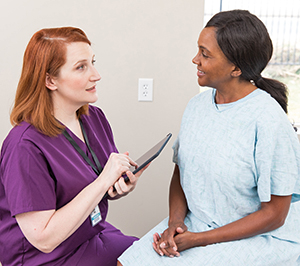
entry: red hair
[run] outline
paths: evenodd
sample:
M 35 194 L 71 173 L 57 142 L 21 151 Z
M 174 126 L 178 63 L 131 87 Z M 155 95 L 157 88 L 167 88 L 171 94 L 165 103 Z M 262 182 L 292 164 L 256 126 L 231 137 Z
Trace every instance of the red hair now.
M 62 124 L 57 121 L 53 115 L 53 106 L 50 91 L 45 85 L 46 77 L 46 73 L 53 77 L 57 77 L 61 67 L 66 63 L 66 44 L 74 42 L 83 42 L 91 44 L 86 35 L 81 29 L 72 27 L 55 28 L 43 29 L 34 34 L 28 44 L 24 54 L 22 70 L 16 93 L 14 106 L 11 113 L 10 118 L 12 125 L 17 125 L 23 121 L 25 121 L 31 124 L 40 131 L 46 135 L 51 136 L 56 136 L 61 133 L 64 128 Z M 82 114 L 88 114 L 88 103 L 76 111 L 79 118 Z

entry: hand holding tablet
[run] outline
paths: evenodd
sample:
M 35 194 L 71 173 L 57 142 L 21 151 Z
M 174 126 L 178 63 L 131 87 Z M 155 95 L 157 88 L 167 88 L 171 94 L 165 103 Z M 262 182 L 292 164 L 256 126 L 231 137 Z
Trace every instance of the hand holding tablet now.
M 158 156 L 166 145 L 172 135 L 170 132 L 166 137 L 165 137 L 159 142 L 154 146 L 138 159 L 134 162 L 136 162 L 138 166 L 137 168 L 131 167 L 130 170 L 134 174 L 135 174 L 145 167 L 147 165 L 156 158 L 158 157 Z M 126 177 L 125 180 L 126 183 L 128 181 L 128 177 Z
M 172 135 L 170 132 L 166 137 L 165 137 L 159 142 L 154 146 L 138 159 L 135 161 L 137 164 L 138 165 L 137 168 L 131 167 L 130 170 L 134 174 L 135 174 L 145 167 L 152 161 L 159 156 L 159 155 L 170 139 Z M 126 183 L 129 179 L 126 175 L 124 179 Z M 104 197 L 104 198 L 108 196 L 108 193 L 106 193 Z

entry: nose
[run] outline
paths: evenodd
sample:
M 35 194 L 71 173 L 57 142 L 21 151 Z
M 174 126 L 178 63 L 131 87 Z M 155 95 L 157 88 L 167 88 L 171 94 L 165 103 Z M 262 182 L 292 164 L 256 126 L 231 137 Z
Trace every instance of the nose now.
M 192 61 L 194 64 L 199 65 L 200 63 L 200 57 L 198 52 L 196 55 L 192 60 Z
M 101 77 L 96 68 L 93 66 L 93 72 L 92 70 L 91 80 L 95 82 L 101 80 Z

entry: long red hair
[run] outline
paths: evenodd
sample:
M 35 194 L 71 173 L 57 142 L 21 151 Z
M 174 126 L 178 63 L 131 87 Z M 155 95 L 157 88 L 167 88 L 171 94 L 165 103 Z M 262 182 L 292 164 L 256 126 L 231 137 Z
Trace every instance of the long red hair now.
M 92 45 L 84 32 L 81 29 L 72 27 L 62 27 L 56 28 L 42 29 L 34 34 L 28 44 L 24 54 L 22 70 L 16 93 L 14 106 L 11 113 L 10 118 L 12 125 L 17 125 L 23 121 L 25 121 L 31 124 L 40 131 L 46 135 L 51 136 L 56 136 L 62 132 L 64 126 L 55 119 L 53 115 L 53 106 L 50 91 L 45 85 L 46 77 L 46 73 L 53 77 L 57 77 L 61 67 L 66 63 L 66 44 L 74 42 L 84 42 Z M 76 111 L 79 118 L 82 114 L 88 114 L 88 105 L 85 105 Z

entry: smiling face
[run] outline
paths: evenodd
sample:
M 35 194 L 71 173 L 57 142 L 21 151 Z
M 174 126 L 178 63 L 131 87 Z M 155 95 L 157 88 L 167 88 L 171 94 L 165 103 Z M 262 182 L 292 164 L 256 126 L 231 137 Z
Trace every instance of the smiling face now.
M 225 56 L 219 46 L 216 39 L 216 33 L 214 27 L 208 27 L 204 28 L 200 34 L 198 41 L 198 46 L 199 50 L 197 54 L 193 59 L 192 62 L 197 65 L 197 70 L 198 82 L 200 86 L 206 86 L 218 89 L 225 88 L 232 82 L 233 76 L 236 69 L 235 65 L 230 62 Z
M 66 45 L 66 63 L 60 68 L 58 77 L 46 77 L 46 87 L 51 90 L 52 99 L 54 108 L 54 112 L 64 110 L 67 112 L 74 112 L 87 103 L 92 103 L 98 100 L 96 89 L 96 82 L 100 80 L 101 78 L 94 66 L 94 56 L 90 45 L 83 42 L 74 42 Z

